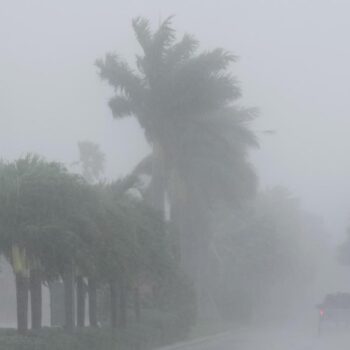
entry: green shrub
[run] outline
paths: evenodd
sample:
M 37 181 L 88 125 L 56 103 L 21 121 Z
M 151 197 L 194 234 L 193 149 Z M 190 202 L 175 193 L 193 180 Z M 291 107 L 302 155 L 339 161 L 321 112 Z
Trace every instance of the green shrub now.
M 112 330 L 100 330 L 86 329 L 72 333 L 73 334 L 67 333 L 60 329 L 43 329 L 42 331 L 36 332 L 31 332 L 25 336 L 20 336 L 12 331 L 2 331 L 0 337 L 0 350 L 115 350 L 119 349 L 117 340 L 117 336 Z M 121 346 L 120 349 L 127 349 Z

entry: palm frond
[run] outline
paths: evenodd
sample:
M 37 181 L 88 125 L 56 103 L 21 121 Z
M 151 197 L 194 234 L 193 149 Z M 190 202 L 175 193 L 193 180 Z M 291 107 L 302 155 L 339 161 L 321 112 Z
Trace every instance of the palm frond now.
M 139 72 L 143 75 L 147 74 L 146 73 L 145 61 L 145 57 L 143 56 L 138 55 L 134 56 L 136 57 L 136 66 Z
M 174 76 L 171 83 L 171 94 L 168 95 L 168 106 L 172 108 L 179 115 L 203 113 L 212 112 L 234 101 L 240 96 L 241 92 L 238 84 L 234 77 L 228 74 L 207 75 L 200 70 L 194 69 L 185 64 Z
M 217 103 L 217 108 L 219 108 L 227 103 L 235 100 L 241 97 L 241 90 L 238 82 L 235 77 L 230 74 L 221 74 L 217 76 L 211 76 L 209 80 L 208 87 L 208 96 L 213 96 L 213 100 L 216 99 Z
M 175 34 L 175 30 L 171 27 L 173 16 L 169 16 L 166 20 L 162 22 L 160 26 L 153 36 L 152 51 L 158 54 L 159 55 L 163 55 L 166 48 L 170 47 L 170 46 L 174 41 L 176 37 Z
M 185 34 L 180 42 L 177 43 L 168 49 L 166 57 L 167 64 L 174 65 L 179 63 L 190 58 L 196 51 L 199 45 L 199 41 L 197 40 L 192 36 L 188 34 Z
M 234 111 L 234 117 L 237 121 L 241 123 L 245 123 L 250 122 L 254 120 L 258 117 L 259 113 L 259 109 L 255 107 L 248 108 L 238 107 L 232 107 Z
M 132 20 L 132 25 L 138 42 L 146 55 L 149 50 L 152 43 L 152 35 L 149 22 L 148 20 L 142 17 L 138 17 Z
M 130 99 L 124 96 L 121 96 L 117 95 L 113 97 L 109 100 L 109 105 L 112 111 L 113 115 L 116 119 L 125 117 L 130 116 L 134 114 L 134 105 Z
M 195 68 L 204 72 L 212 73 L 216 73 L 227 69 L 230 64 L 237 61 L 237 56 L 221 48 L 217 48 L 217 49 L 210 51 L 205 52 L 192 59 L 192 64 L 191 66 Z
M 259 146 L 255 133 L 248 127 L 247 123 L 253 120 L 256 116 L 257 111 L 253 108 L 247 109 L 231 106 L 218 110 L 217 112 L 210 115 L 202 115 L 200 118 L 204 125 L 211 131 L 216 133 L 217 139 L 220 135 L 223 137 L 230 143 L 232 148 L 239 149 L 244 154 L 246 149 L 251 147 L 255 148 Z
M 100 77 L 114 87 L 116 91 L 119 91 L 133 98 L 141 98 L 143 91 L 143 87 L 141 78 L 136 75 L 128 65 L 127 63 L 121 60 L 115 55 L 111 54 L 107 54 L 104 60 L 97 60 L 95 65 L 99 68 Z

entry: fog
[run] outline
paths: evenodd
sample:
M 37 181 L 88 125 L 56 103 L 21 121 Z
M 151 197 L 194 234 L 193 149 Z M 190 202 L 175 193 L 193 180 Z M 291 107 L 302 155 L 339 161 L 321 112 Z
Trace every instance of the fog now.
M 263 185 L 285 185 L 302 198 L 305 207 L 323 216 L 334 236 L 341 236 L 348 221 L 349 194 L 347 183 L 350 167 L 346 154 L 349 143 L 347 135 L 349 102 L 347 97 L 348 65 L 350 52 L 346 44 L 349 27 L 347 16 L 350 6 L 347 1 L 302 1 L 236 1 L 188 1 L 131 1 L 121 4 L 114 1 L 62 1 L 58 3 L 37 1 L 2 1 L 0 38 L 1 42 L 1 147 L 7 155 L 13 157 L 31 151 L 68 162 L 74 160 L 77 140 L 86 139 L 98 142 L 107 154 L 109 175 L 123 174 L 130 170 L 146 152 L 147 146 L 142 140 L 137 125 L 131 120 L 116 122 L 112 120 L 106 101 L 111 92 L 99 82 L 93 62 L 111 49 L 130 56 L 137 47 L 129 30 L 132 17 L 142 15 L 156 23 L 170 15 L 175 14 L 176 28 L 196 35 L 203 47 L 224 47 L 241 57 L 234 69 L 243 89 L 244 104 L 260 108 L 260 115 L 254 126 L 258 132 L 267 129 L 277 130 L 274 136 L 259 135 L 261 148 L 253 157 Z
M 101 69 L 95 65 L 96 59 L 104 59 L 106 53 L 115 52 L 134 66 L 134 55 L 141 52 L 132 30 L 132 19 L 141 16 L 148 19 L 154 31 L 170 16 L 179 39 L 184 33 L 193 34 L 200 43 L 200 51 L 222 47 L 240 58 L 230 68 L 243 93 L 237 105 L 258 108 L 258 117 L 249 124 L 249 129 L 255 133 L 259 147 L 249 149 L 247 159 L 252 164 L 257 177 L 257 201 L 231 214 L 223 209 L 214 225 L 218 244 L 215 248 L 222 259 L 219 263 L 240 266 L 225 253 L 225 237 L 233 232 L 255 231 L 251 211 L 255 213 L 256 225 L 262 225 L 259 214 L 277 218 L 289 215 L 288 233 L 300 235 L 302 261 L 308 261 L 313 280 L 304 296 L 300 296 L 293 312 L 298 313 L 301 306 L 309 309 L 298 325 L 312 328 L 318 317 L 315 307 L 327 293 L 350 292 L 349 270 L 337 261 L 337 247 L 344 242 L 349 221 L 350 197 L 349 119 L 350 103 L 348 92 L 350 49 L 348 44 L 350 2 L 343 0 L 220 0 L 216 1 L 182 0 L 173 1 L 155 0 L 148 1 L 130 0 L 126 2 L 109 0 L 13 1 L 0 0 L 0 157 L 7 161 L 13 161 L 29 153 L 41 155 L 47 160 L 62 162 L 72 171 L 79 171 L 79 141 L 95 142 L 105 155 L 105 173 L 98 179 L 108 183 L 127 176 L 152 149 L 136 118 L 114 119 L 108 102 L 117 90 L 110 82 L 101 80 Z M 209 275 L 219 273 L 208 262 L 208 275 L 199 277 L 235 293 L 242 292 L 220 283 Z M 285 211 L 274 208 L 280 199 L 288 207 Z M 202 217 L 196 211 L 196 203 L 189 204 L 195 219 Z M 251 218 L 234 229 L 241 219 L 240 215 Z M 242 282 L 242 288 L 258 288 L 247 282 Z M 278 298 L 271 292 L 265 300 Z M 283 231 L 285 223 L 274 222 Z M 275 192 L 276 188 L 286 188 L 285 192 Z M 3 295 L 10 299 L 8 290 Z M 43 318 L 48 322 L 48 312 Z M 307 282 L 295 279 L 302 284 Z

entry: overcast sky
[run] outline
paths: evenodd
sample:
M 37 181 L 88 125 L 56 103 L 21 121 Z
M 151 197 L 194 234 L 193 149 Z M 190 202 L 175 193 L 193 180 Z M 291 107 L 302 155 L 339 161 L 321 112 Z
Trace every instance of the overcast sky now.
M 141 132 L 134 120 L 114 121 L 106 104 L 112 91 L 97 77 L 94 61 L 109 51 L 120 52 L 129 59 L 137 48 L 130 25 L 131 18 L 141 15 L 150 18 L 155 26 L 169 15 L 175 14 L 174 24 L 181 34 L 185 31 L 195 34 L 204 49 L 220 46 L 237 53 L 240 59 L 233 69 L 241 83 L 244 95 L 241 103 L 247 106 L 257 106 L 260 110 L 260 116 L 253 125 L 260 139 L 261 149 L 251 155 L 260 177 L 261 187 L 280 185 L 288 187 L 292 193 L 301 198 L 305 208 L 324 217 L 330 231 L 339 237 L 348 223 L 350 208 L 350 140 L 349 136 L 350 124 L 349 68 L 350 52 L 348 34 L 350 30 L 350 2 L 346 0 L 165 0 L 62 0 L 58 1 L 48 0 L 0 0 L 0 153 L 3 158 L 14 158 L 29 151 L 45 155 L 49 159 L 54 159 L 70 163 L 77 159 L 77 141 L 82 140 L 97 141 L 108 156 L 108 177 L 116 177 L 129 171 L 149 151 Z M 276 130 L 275 136 L 267 136 L 260 132 L 266 129 Z

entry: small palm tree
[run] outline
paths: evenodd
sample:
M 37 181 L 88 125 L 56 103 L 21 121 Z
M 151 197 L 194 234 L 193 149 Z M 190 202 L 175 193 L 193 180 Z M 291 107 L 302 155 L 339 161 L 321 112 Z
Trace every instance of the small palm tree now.
M 55 163 L 47 163 L 38 156 L 29 155 L 14 162 L 2 162 L 0 168 L 0 196 L 1 200 L 0 207 L 0 234 L 2 253 L 8 258 L 16 277 L 18 330 L 24 334 L 28 327 L 28 291 L 30 286 L 32 309 L 32 327 L 36 329 L 41 327 L 41 286 L 43 279 L 43 252 L 41 251 L 45 229 L 52 218 L 50 214 L 53 209 L 53 193 L 55 180 L 62 170 L 61 166 Z
M 41 328 L 42 310 L 42 298 L 41 291 L 43 282 L 69 275 L 77 265 L 83 264 L 83 252 L 87 250 L 88 240 L 91 224 L 89 220 L 90 216 L 86 207 L 87 199 L 87 189 L 82 178 L 74 175 L 70 175 L 61 164 L 46 161 L 37 156 L 28 155 L 13 162 L 1 162 L 0 167 L 0 239 L 1 252 L 9 259 L 16 277 L 18 330 L 24 334 L 28 327 L 28 292 L 30 287 L 32 328 L 37 329 Z M 67 288 L 67 303 L 71 304 L 66 308 L 67 322 L 72 325 L 73 295 L 72 289 Z

